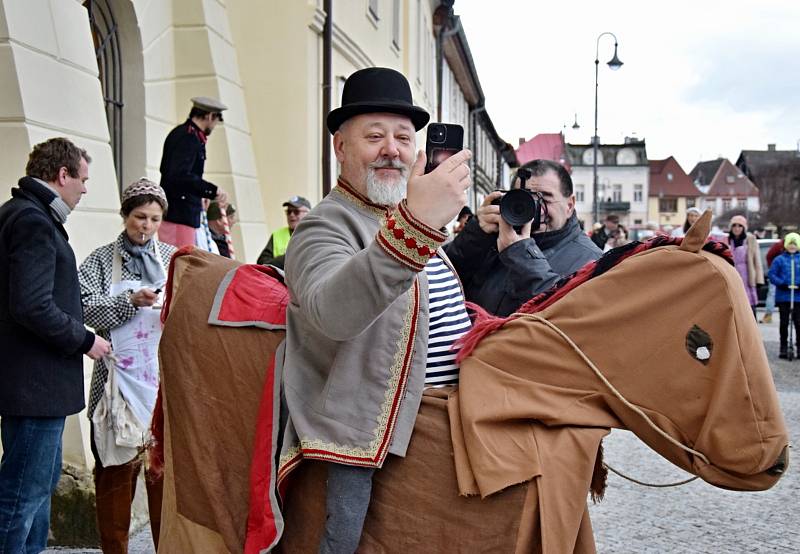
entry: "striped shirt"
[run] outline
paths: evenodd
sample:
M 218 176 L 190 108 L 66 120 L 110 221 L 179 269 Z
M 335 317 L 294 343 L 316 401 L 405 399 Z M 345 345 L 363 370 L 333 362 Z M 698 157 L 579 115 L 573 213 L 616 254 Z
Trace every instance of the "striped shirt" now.
M 471 322 L 465 308 L 464 299 L 460 285 L 453 272 L 438 256 L 433 256 L 424 267 L 428 278 L 429 298 L 429 321 L 428 350 L 425 382 L 425 386 L 441 386 L 457 384 L 459 368 L 455 360 L 457 351 L 453 350 L 453 343 L 470 330 Z

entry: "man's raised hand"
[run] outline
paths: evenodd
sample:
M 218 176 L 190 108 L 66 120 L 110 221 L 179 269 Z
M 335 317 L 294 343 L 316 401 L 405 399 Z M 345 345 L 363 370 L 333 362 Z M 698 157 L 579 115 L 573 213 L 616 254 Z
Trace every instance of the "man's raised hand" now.
M 417 158 L 412 168 L 407 190 L 407 205 L 410 212 L 423 223 L 435 229 L 440 229 L 453 219 L 467 202 L 466 193 L 472 185 L 472 181 L 467 163 L 472 156 L 471 150 L 464 149 L 447 159 L 429 174 L 424 174 L 426 155 L 421 149 L 418 153 Z

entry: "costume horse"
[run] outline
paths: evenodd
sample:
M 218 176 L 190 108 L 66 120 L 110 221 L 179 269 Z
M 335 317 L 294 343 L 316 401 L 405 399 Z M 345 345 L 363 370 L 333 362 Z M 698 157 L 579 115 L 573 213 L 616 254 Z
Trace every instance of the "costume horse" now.
M 602 494 L 601 440 L 612 427 L 631 430 L 660 455 L 714 485 L 735 490 L 763 490 L 775 484 L 787 466 L 788 437 L 762 343 L 739 278 L 724 247 L 705 243 L 711 216 L 706 213 L 682 240 L 659 239 L 613 251 L 554 290 L 535 298 L 507 319 L 482 317 L 463 343 L 459 389 L 430 389 L 424 396 L 406 458 L 390 457 L 375 474 L 372 497 L 359 552 L 594 552 L 594 544 L 586 501 L 590 489 Z M 325 464 L 309 460 L 287 475 L 283 511 L 285 529 L 278 548 L 285 552 L 316 552 L 325 518 Z M 208 518 L 192 517 L 203 532 L 183 533 L 182 551 L 262 552 L 272 547 L 283 523 L 276 514 L 275 536 L 266 541 L 249 540 L 264 528 L 252 525 L 252 513 L 270 501 L 251 484 L 249 497 L 241 492 L 234 498 L 223 490 L 204 504 L 250 501 L 250 523 L 239 517 L 234 534 Z M 257 424 L 261 430 L 275 391 L 266 383 L 258 418 L 247 427 L 237 413 L 237 405 L 221 406 L 214 419 L 240 421 L 245 427 L 228 431 L 251 442 Z M 241 448 L 238 459 L 211 451 L 204 454 L 255 469 L 267 459 L 256 452 L 252 465 Z M 182 392 L 178 387 L 163 391 L 166 407 Z M 214 534 L 214 548 L 203 550 L 195 538 L 209 539 Z M 235 364 L 252 354 L 236 350 L 228 352 Z M 166 499 L 161 528 L 169 527 Z M 243 468 L 233 466 L 232 475 L 243 479 Z M 247 407 L 259 392 L 255 383 Z M 170 315 L 163 337 L 170 337 Z M 162 363 L 164 377 L 173 368 Z M 171 478 L 166 472 L 165 498 Z

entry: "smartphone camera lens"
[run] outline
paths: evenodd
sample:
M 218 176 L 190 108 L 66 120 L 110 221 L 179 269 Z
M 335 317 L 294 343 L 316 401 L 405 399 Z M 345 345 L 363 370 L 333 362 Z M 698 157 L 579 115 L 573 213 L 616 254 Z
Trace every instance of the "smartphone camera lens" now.
M 434 143 L 444 143 L 446 139 L 446 128 L 444 125 L 436 124 L 430 124 L 428 131 L 429 140 Z

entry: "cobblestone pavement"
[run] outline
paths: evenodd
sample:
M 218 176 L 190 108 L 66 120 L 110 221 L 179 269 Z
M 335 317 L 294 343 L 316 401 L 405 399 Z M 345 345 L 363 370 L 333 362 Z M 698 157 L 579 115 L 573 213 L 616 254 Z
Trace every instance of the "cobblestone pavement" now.
M 698 480 L 680 487 L 661 489 L 641 487 L 610 473 L 605 500 L 590 507 L 598 552 L 603 554 L 650 553 L 689 553 L 800 552 L 800 474 L 793 459 L 789 472 L 773 489 L 763 492 L 735 492 L 719 489 Z M 614 431 L 605 441 L 605 460 L 615 468 L 641 480 L 656 483 L 667 483 L 685 479 L 688 475 L 653 452 L 628 431 Z M 792 445 L 800 444 L 800 361 L 789 362 L 778 359 L 778 326 L 776 313 L 775 323 L 760 326 L 786 420 Z M 155 554 L 148 526 L 132 537 L 129 549 L 130 554 Z M 101 550 L 59 548 L 44 551 L 48 554 L 69 554 L 97 553 Z M 795 447 L 789 457 L 798 455 Z

